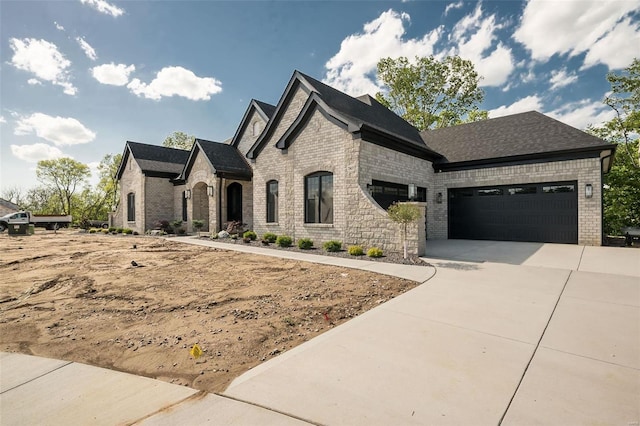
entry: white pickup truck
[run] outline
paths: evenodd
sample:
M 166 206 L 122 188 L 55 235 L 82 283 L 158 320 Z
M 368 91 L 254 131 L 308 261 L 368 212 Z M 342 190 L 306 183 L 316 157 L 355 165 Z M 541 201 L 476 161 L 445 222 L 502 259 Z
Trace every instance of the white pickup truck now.
M 47 229 L 56 229 L 69 226 L 72 221 L 72 215 L 33 215 L 29 212 L 25 211 L 20 211 L 22 212 L 10 213 L 0 218 L 0 232 L 3 232 L 9 225 L 32 224 L 37 227 L 43 227 Z

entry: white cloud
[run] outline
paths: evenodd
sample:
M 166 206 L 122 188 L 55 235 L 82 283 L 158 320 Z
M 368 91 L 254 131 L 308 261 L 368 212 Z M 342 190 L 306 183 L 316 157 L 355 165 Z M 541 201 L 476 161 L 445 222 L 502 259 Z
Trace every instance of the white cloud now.
M 462 0 L 459 1 L 455 3 L 451 3 L 446 6 L 444 14 L 445 16 L 448 15 L 449 12 L 454 9 L 458 9 L 462 8 L 464 4 Z
M 100 169 L 99 171 L 100 162 L 96 161 L 92 162 L 90 162 L 86 164 L 90 170 L 91 176 L 88 183 L 89 185 L 94 187 L 97 186 L 100 181 Z
M 22 160 L 33 163 L 36 163 L 41 160 L 48 160 L 63 157 L 68 157 L 67 155 L 63 154 L 61 150 L 44 143 L 37 143 L 30 145 L 11 145 L 10 147 L 13 155 Z
M 41 80 L 48 81 L 56 85 L 63 86 L 65 94 L 72 95 L 76 95 L 77 89 L 71 84 L 68 69 L 71 64 L 58 50 L 56 45 L 47 41 L 34 39 L 30 38 L 22 39 L 11 38 L 8 43 L 14 52 L 10 64 L 17 68 L 32 73 Z
M 97 57 L 95 50 L 83 37 L 76 37 L 76 40 L 88 58 L 95 61 Z
M 15 135 L 26 135 L 34 133 L 39 137 L 53 143 L 58 146 L 73 145 L 85 143 L 89 142 L 95 139 L 96 134 L 87 128 L 77 120 L 73 118 L 55 117 L 40 113 L 35 113 L 26 117 L 20 117 L 17 122 L 14 132 Z
M 61 31 L 65 31 L 65 29 L 62 25 L 58 24 L 55 20 L 54 23 L 54 24 L 56 28 L 57 29 Z
M 640 41 L 640 25 L 636 24 L 632 24 L 631 20 L 627 18 L 617 25 L 614 30 L 610 31 L 591 46 L 585 57 L 583 68 L 587 68 L 600 63 L 607 65 L 611 69 L 620 69 L 629 66 L 633 59 L 638 56 Z
M 531 57 L 538 61 L 544 61 L 557 54 L 573 56 L 586 52 L 584 67 L 602 63 L 612 68 L 628 65 L 636 54 L 640 31 L 638 24 L 633 25 L 629 18 L 625 18 L 629 13 L 640 10 L 640 0 L 557 1 L 552 4 L 544 0 L 530 0 L 526 6 L 519 26 L 514 33 L 513 37 L 531 51 Z
M 98 66 L 91 69 L 91 72 L 94 78 L 99 82 L 103 84 L 122 86 L 126 85 L 129 81 L 129 74 L 136 70 L 134 65 L 117 64 L 111 63 Z
M 577 81 L 578 77 L 574 73 L 568 74 L 566 68 L 558 71 L 552 71 L 550 80 L 551 84 L 550 90 L 552 90 L 566 86 L 576 81 Z
M 404 56 L 411 59 L 417 56 L 428 56 L 434 54 L 433 47 L 440 37 L 442 31 L 442 27 L 437 28 L 426 34 L 421 38 L 409 39 L 404 39 L 405 29 L 404 25 L 410 21 L 410 16 L 405 13 L 399 13 L 392 10 L 388 10 L 372 21 L 365 24 L 362 33 L 350 35 L 342 41 L 339 52 L 330 59 L 325 65 L 327 71 L 324 82 L 351 95 L 373 94 L 381 90 L 373 80 L 378 61 L 383 58 Z
M 120 16 L 124 14 L 124 10 L 116 6 L 111 4 L 104 0 L 80 0 L 82 4 L 86 4 L 92 7 L 98 11 L 102 13 L 110 15 L 114 17 Z
M 182 67 L 176 66 L 164 68 L 158 72 L 155 79 L 148 84 L 142 82 L 137 78 L 132 80 L 127 86 L 132 92 L 138 96 L 143 96 L 150 99 L 158 100 L 165 96 L 181 96 L 191 100 L 209 100 L 212 94 L 216 94 L 222 91 L 221 82 L 213 78 L 196 76 L 193 72 Z
M 612 109 L 605 105 L 601 101 L 581 100 L 581 101 L 570 103 L 558 109 L 544 113 L 560 121 L 580 129 L 585 129 L 590 125 L 599 126 L 615 117 L 615 113 Z
M 6 123 L 6 119 L 4 118 L 5 117 L 0 115 L 0 124 Z
M 533 95 L 520 99 L 508 106 L 504 105 L 497 108 L 489 111 L 489 117 L 493 118 L 525 112 L 534 110 L 539 111 L 542 107 L 542 99 L 536 95 Z
M 472 61 L 478 74 L 484 78 L 479 82 L 479 86 L 498 86 L 504 84 L 515 67 L 511 49 L 500 42 L 493 48 L 493 43 L 497 40 L 496 31 L 503 27 L 496 23 L 495 14 L 484 18 L 480 2 L 474 12 L 464 17 L 455 25 L 450 40 L 457 45 L 452 49 L 452 53 L 457 54 L 463 58 Z
M 42 82 L 39 80 L 35 78 L 30 78 L 32 79 L 28 79 L 27 82 L 30 85 L 42 85 Z

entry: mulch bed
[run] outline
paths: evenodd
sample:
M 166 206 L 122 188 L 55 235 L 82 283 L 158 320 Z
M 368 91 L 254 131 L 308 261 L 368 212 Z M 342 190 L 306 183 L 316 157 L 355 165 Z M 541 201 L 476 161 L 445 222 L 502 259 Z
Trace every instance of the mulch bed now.
M 377 258 L 372 258 L 365 255 L 361 256 L 352 256 L 345 249 L 337 252 L 329 252 L 321 248 L 316 247 L 306 250 L 301 249 L 295 246 L 284 248 L 278 246 L 274 243 L 265 246 L 260 240 L 257 240 L 245 243 L 242 239 L 223 238 L 213 239 L 204 236 L 199 238 L 232 245 L 241 245 L 272 249 L 274 250 L 289 251 L 328 256 L 345 258 L 365 261 L 380 262 L 399 264 L 425 266 L 432 266 L 417 256 L 413 255 L 409 255 L 407 259 L 403 259 L 403 254 L 394 252 L 386 253 L 381 257 Z

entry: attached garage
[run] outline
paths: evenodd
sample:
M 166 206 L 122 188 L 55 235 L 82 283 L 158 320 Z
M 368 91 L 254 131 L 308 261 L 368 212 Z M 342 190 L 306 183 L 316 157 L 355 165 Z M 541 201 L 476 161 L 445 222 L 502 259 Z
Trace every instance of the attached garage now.
M 449 238 L 458 239 L 540 242 L 578 244 L 578 188 L 577 181 L 558 182 L 532 183 L 511 185 L 458 188 L 449 188 L 448 193 L 448 224 Z

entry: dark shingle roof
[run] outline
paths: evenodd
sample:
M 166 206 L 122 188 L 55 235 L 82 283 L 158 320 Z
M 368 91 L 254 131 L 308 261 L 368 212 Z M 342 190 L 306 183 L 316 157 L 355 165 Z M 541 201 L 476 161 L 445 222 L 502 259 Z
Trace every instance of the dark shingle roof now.
M 179 175 L 189 157 L 190 151 L 186 150 L 171 148 L 128 141 L 127 144 L 133 156 L 143 172 L 163 173 Z
M 255 102 L 262 111 L 267 115 L 268 119 L 271 119 L 276 109 L 276 106 L 260 101 L 254 99 Z
M 426 148 L 418 130 L 396 114 L 370 96 L 366 95 L 355 98 L 348 95 L 321 82 L 305 74 L 299 73 L 320 95 L 323 101 L 330 107 L 360 125 L 364 124 L 392 135 L 399 136 L 414 145 L 421 148 Z
M 523 113 L 440 129 L 423 131 L 421 135 L 427 146 L 446 157 L 438 163 L 466 162 L 524 156 L 541 155 L 546 153 L 584 151 L 612 148 L 605 141 L 535 111 Z
M 211 163 L 217 174 L 249 178 L 253 177 L 251 168 L 237 149 L 231 145 L 199 139 L 196 139 L 196 144 L 200 147 Z

